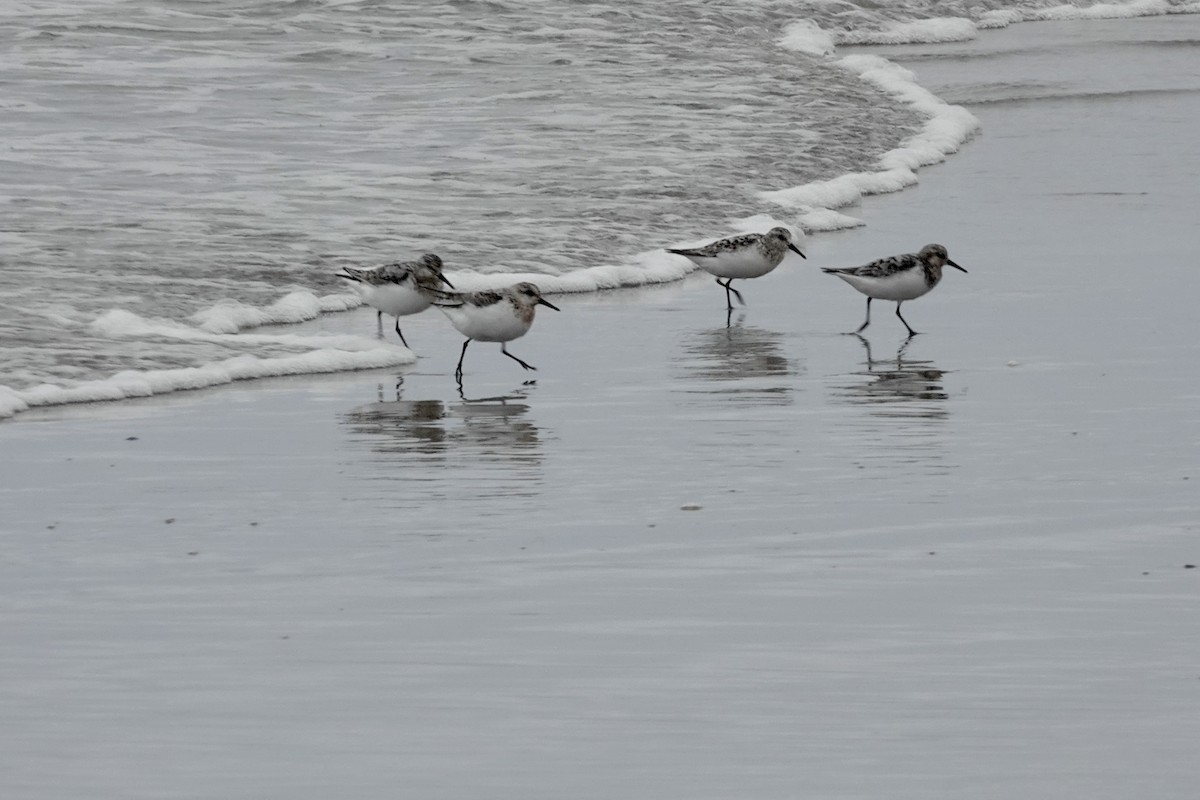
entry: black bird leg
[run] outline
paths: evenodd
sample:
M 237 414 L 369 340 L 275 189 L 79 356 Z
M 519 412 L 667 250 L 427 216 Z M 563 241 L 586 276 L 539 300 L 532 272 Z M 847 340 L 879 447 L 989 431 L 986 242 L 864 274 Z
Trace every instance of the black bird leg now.
M 465 353 L 469 344 L 472 339 L 467 339 L 464 343 L 460 354 L 460 358 L 457 365 L 455 373 L 456 377 L 460 382 L 463 374 L 463 360 L 465 357 Z
M 896 313 L 897 317 L 902 321 L 908 331 L 910 337 L 915 335 L 919 333 L 912 329 L 904 319 L 900 313 L 901 303 L 900 301 L 897 302 Z
M 505 343 L 501 343 L 501 347 L 502 353 L 519 363 L 524 369 L 536 371 L 536 368 L 507 351 Z
M 716 282 L 725 288 L 727 293 L 727 304 L 729 311 L 733 308 L 731 295 L 736 296 L 740 305 L 745 305 L 744 299 L 738 290 L 732 288 L 731 284 L 733 279 L 729 277 L 723 284 L 720 278 L 716 278 Z
M 870 322 L 870 310 L 872 298 L 868 296 L 867 298 L 866 313 L 866 319 L 862 325 L 855 331 L 856 334 L 861 332 L 869 326 Z

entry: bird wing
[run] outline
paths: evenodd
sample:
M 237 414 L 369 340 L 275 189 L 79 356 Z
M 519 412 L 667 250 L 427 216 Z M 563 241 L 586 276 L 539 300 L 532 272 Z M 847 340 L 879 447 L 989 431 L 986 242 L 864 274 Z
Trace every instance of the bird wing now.
M 464 295 L 465 302 L 477 307 L 487 307 L 501 302 L 504 298 L 504 293 L 497 291 L 479 291 Z
M 372 282 L 380 284 L 397 284 L 406 282 L 411 278 L 416 266 L 411 262 L 396 262 L 383 265 L 371 271 Z
M 450 292 L 432 287 L 429 291 L 433 305 L 445 308 L 456 308 L 468 305 L 479 307 L 486 307 L 501 302 L 504 298 L 504 294 L 498 291 L 456 292 Z
M 691 257 L 705 257 L 709 258 L 716 257 L 725 251 L 738 250 L 755 244 L 760 238 L 760 234 L 744 234 L 742 235 L 719 240 L 699 248 L 681 249 L 666 248 L 668 252 Z
M 400 284 L 410 279 L 415 267 L 414 262 L 396 262 L 369 268 L 359 268 L 343 267 L 341 272 L 335 276 L 361 283 L 372 285 Z
M 433 305 L 443 308 L 459 308 L 466 304 L 466 298 L 463 293 L 447 291 L 431 287 L 428 291 L 428 295 L 431 299 Z
M 704 252 L 709 248 L 687 249 L 680 249 L 666 248 L 667 252 L 680 255 L 687 257 L 713 257 L 715 253 Z
M 343 267 L 341 272 L 335 274 L 335 276 L 341 278 L 356 282 L 366 282 L 366 274 L 371 271 L 368 269 L 361 269 L 349 267 Z
M 870 278 L 884 278 L 916 268 L 920 265 L 920 259 L 914 254 L 906 254 L 897 256 L 885 257 L 860 266 L 844 268 L 827 268 L 823 271 L 833 274 L 844 274 Z

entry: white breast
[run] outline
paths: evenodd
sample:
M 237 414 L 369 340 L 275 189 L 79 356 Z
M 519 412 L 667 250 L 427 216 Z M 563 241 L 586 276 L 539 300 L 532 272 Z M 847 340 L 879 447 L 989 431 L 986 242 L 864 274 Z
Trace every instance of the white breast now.
M 356 284 L 365 303 L 391 316 L 407 316 L 424 310 L 431 305 L 430 299 L 406 284 L 384 284 L 378 285 Z
M 692 259 L 700 268 L 717 277 L 744 279 L 760 277 L 768 273 L 778 265 L 779 261 L 772 262 L 761 255 L 757 247 L 749 247 L 738 251 L 725 251 L 712 258 L 698 257 Z
M 844 273 L 834 273 L 862 293 L 876 299 L 899 301 L 911 300 L 926 294 L 932 287 L 927 284 L 923 269 L 915 268 L 883 278 L 858 276 Z
M 506 342 L 518 338 L 528 332 L 533 319 L 527 322 L 518 315 L 512 303 L 506 299 L 488 306 L 479 307 L 467 306 L 442 308 L 456 329 L 466 337 L 474 340 L 490 342 Z

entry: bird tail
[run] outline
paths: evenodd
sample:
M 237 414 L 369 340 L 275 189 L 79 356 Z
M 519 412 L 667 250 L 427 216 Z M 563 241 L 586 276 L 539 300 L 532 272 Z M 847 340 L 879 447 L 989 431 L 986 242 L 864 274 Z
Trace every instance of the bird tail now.
M 343 267 L 341 272 L 335 274 L 335 277 L 337 277 L 356 282 L 363 282 L 364 280 L 366 270 L 358 269 L 350 267 Z
M 821 268 L 823 273 L 834 274 L 839 274 L 845 272 L 845 268 Z
M 433 305 L 443 308 L 453 308 L 463 306 L 465 302 L 461 294 L 457 292 L 447 291 L 429 286 L 426 291 Z
M 680 255 L 687 257 L 692 257 L 701 256 L 702 254 L 693 249 L 678 249 L 666 248 L 667 252 Z

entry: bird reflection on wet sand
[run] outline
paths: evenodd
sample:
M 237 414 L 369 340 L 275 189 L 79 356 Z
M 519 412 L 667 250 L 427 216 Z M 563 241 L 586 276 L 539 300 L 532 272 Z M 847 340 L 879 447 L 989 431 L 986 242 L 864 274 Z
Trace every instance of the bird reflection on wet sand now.
M 367 447 L 375 457 L 363 461 L 374 474 L 368 477 L 401 481 L 413 486 L 413 502 L 426 502 L 432 498 L 461 498 L 529 497 L 541 490 L 543 453 L 541 433 L 529 418 L 530 406 L 523 401 L 532 387 L 526 386 L 505 395 L 449 402 L 437 399 L 380 401 L 348 411 L 341 417 L 351 443 Z
M 863 345 L 867 358 L 865 371 L 850 373 L 858 379 L 855 383 L 835 388 L 835 395 L 852 403 L 872 406 L 872 415 L 886 417 L 920 417 L 934 419 L 943 419 L 948 415 L 944 403 L 948 397 L 942 385 L 944 371 L 937 368 L 930 362 L 909 359 L 905 354 L 913 339 L 906 339 L 892 358 L 874 359 L 869 339 L 854 333 Z
M 790 378 L 802 372 L 793 359 L 784 356 L 782 348 L 784 335 L 774 331 L 735 323 L 729 326 L 690 333 L 684 341 L 684 355 L 677 362 L 689 380 L 681 390 L 690 394 L 716 395 L 746 405 L 779 405 L 791 403 L 794 383 Z
M 870 342 L 861 336 L 857 336 L 866 351 L 865 369 L 840 376 L 832 387 L 833 400 L 867 412 L 834 416 L 833 422 L 841 437 L 850 436 L 854 441 L 858 468 L 884 472 L 892 476 L 907 476 L 896 486 L 901 495 L 933 500 L 945 489 L 943 484 L 927 485 L 923 483 L 927 475 L 948 475 L 955 465 L 948 462 L 945 450 L 945 429 L 949 414 L 947 407 L 948 396 L 942 382 L 945 372 L 929 362 L 907 358 L 906 352 L 913 339 L 906 340 L 891 358 L 874 359 Z

